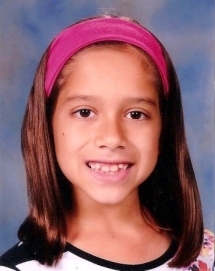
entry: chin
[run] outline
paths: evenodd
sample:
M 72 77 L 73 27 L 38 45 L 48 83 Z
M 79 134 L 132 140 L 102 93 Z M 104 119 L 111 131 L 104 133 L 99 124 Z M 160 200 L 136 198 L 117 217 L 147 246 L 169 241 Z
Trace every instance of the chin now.
M 102 194 L 102 193 L 98 195 L 98 194 L 94 196 L 91 197 L 93 200 L 99 204 L 109 206 L 119 205 L 122 204 L 127 201 L 131 196 L 129 192 L 129 194 L 125 193 L 118 193 L 111 191 L 113 192 Z

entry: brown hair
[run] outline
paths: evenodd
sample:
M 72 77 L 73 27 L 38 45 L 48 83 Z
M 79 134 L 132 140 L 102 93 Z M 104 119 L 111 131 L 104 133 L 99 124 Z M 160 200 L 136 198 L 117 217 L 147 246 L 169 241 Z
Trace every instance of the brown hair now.
M 51 118 L 58 91 L 58 84 L 54 86 L 51 96 L 47 99 L 44 89 L 46 66 L 49 47 L 41 60 L 38 68 L 28 102 L 22 128 L 22 150 L 26 169 L 28 193 L 30 209 L 28 216 L 19 229 L 18 236 L 21 241 L 30 243 L 34 250 L 40 263 L 50 265 L 56 263 L 61 257 L 65 247 L 67 234 L 66 223 L 66 215 L 72 208 L 72 191 L 70 182 L 65 178 L 58 165 L 55 155 L 51 123 Z M 184 129 L 183 112 L 181 102 L 180 89 L 176 73 L 170 58 L 163 46 L 161 45 L 167 65 L 169 82 L 169 91 L 167 99 L 161 92 L 160 99 L 162 122 L 162 128 L 160 148 L 160 153 L 156 167 L 148 179 L 139 186 L 139 196 L 141 204 L 148 210 L 159 227 L 166 229 L 178 244 L 178 249 L 176 255 L 170 263 L 171 267 L 179 267 L 186 266 L 196 259 L 200 251 L 203 239 L 203 226 L 200 199 L 193 169 L 187 147 Z

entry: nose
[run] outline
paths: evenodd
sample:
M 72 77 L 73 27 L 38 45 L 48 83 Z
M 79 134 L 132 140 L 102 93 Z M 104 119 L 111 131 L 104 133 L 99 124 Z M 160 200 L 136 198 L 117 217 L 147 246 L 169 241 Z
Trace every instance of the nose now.
M 126 146 L 126 134 L 125 127 L 123 127 L 122 121 L 116 119 L 110 118 L 112 119 L 106 120 L 101 122 L 96 133 L 96 143 L 97 147 L 102 148 L 106 148 L 110 150 L 114 150 L 118 148 L 123 150 Z

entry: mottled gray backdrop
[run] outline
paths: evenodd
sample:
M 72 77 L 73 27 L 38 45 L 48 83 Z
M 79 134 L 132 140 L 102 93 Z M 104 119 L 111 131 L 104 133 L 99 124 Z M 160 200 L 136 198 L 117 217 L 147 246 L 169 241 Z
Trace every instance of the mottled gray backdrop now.
M 166 47 L 170 54 L 176 67 L 181 86 L 184 106 L 186 129 L 190 151 L 201 194 L 205 223 L 205 227 L 214 231 L 214 203 L 215 199 L 214 190 L 214 58 L 215 2 L 211 0 L 108 0 L 29 0 L 0 0 L 0 7 L 0 254 L 7 249 L 17 241 L 16 233 L 19 226 L 27 214 L 27 206 L 25 176 L 20 149 L 20 129 L 26 101 L 32 82 L 36 67 L 41 56 L 52 39 L 61 29 L 81 18 L 103 13 L 120 13 L 131 16 L 155 33 Z

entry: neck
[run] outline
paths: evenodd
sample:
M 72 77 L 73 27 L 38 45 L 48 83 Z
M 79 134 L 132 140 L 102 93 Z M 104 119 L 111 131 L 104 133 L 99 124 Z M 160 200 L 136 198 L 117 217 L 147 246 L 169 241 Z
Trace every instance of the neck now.
M 129 229 L 154 227 L 149 221 L 145 215 L 139 201 L 138 192 L 139 191 L 135 191 L 132 195 L 121 202 L 116 204 L 105 204 L 96 202 L 90 199 L 78 200 L 76 196 L 73 212 L 67 217 L 67 222 L 68 234 L 70 241 L 75 236 L 82 231 L 85 231 L 85 229 L 90 232 L 94 231 L 103 233 L 112 232 L 116 233 L 120 230 L 121 232 L 124 228 L 125 231 Z
M 115 204 L 102 204 L 89 199 L 84 201 L 76 200 L 74 211 L 67 217 L 68 229 L 67 241 L 80 249 L 98 257 L 117 262 L 131 263 L 131 264 L 149 261 L 155 259 L 164 253 L 170 245 L 170 238 L 168 234 L 156 227 L 154 223 L 150 223 L 147 218 L 146 213 L 141 207 L 139 202 L 138 193 L 134 193 L 133 195 L 119 203 Z

